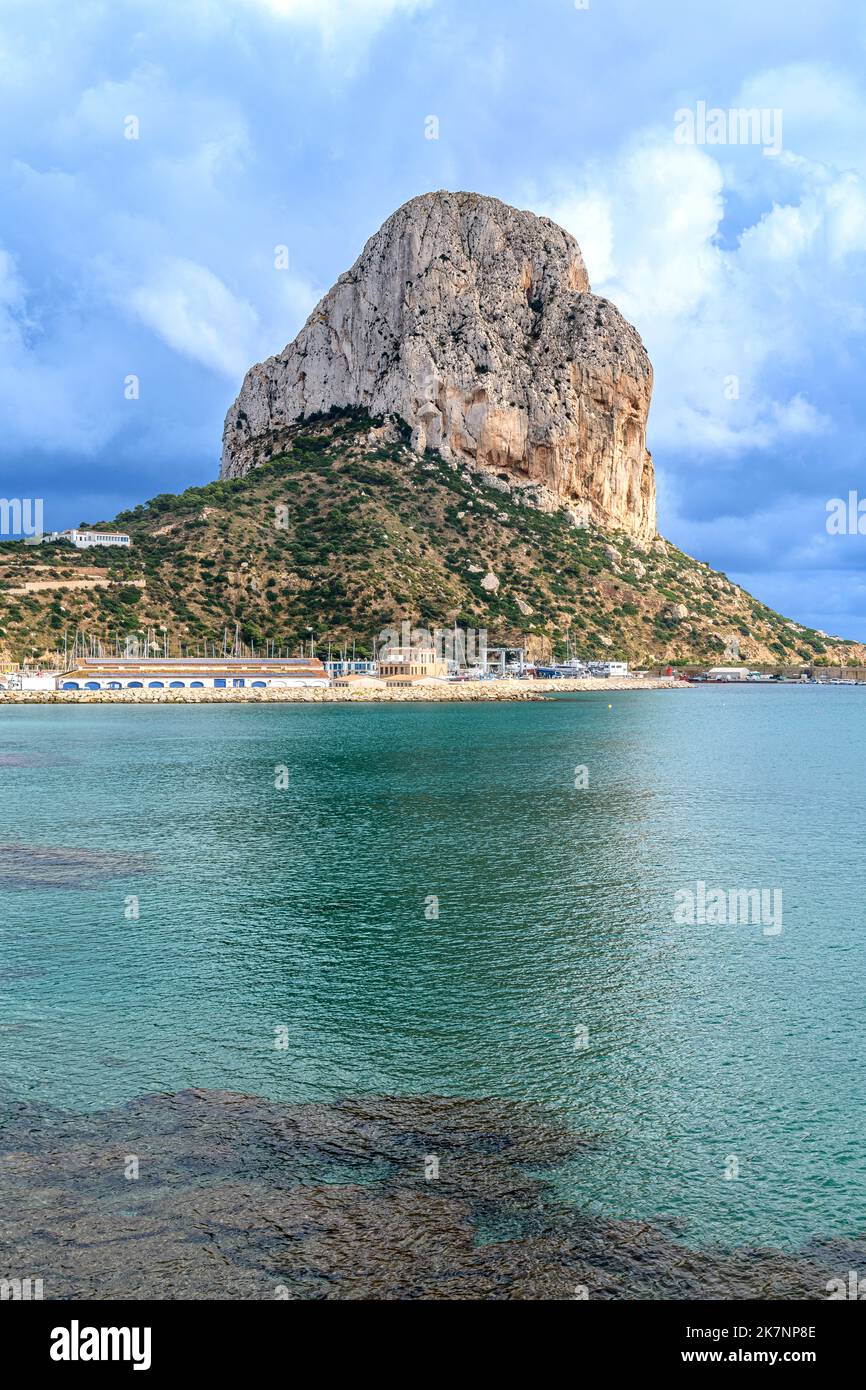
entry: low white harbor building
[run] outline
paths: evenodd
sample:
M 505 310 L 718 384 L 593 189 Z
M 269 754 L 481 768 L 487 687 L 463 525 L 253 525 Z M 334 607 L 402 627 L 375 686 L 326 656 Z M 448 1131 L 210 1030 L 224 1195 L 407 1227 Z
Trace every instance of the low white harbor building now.
M 312 657 L 297 658 L 151 657 L 110 658 L 81 658 L 74 667 L 56 678 L 56 688 L 60 690 L 80 690 L 246 688 L 329 686 L 329 677 L 321 661 Z
M 749 674 L 748 670 L 744 667 L 713 667 L 707 670 L 707 680 L 715 682 L 729 682 L 744 681 L 748 678 Z

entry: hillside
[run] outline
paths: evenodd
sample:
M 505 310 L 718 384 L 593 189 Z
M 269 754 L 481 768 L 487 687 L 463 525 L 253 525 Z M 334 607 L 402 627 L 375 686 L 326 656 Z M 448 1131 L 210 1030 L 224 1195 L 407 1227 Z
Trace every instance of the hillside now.
M 412 452 L 406 427 L 349 410 L 301 422 L 280 434 L 280 454 L 244 476 L 162 496 L 100 524 L 130 532 L 132 549 L 77 552 L 65 542 L 0 544 L 0 641 L 15 660 L 63 650 L 78 628 L 113 648 L 117 638 L 167 627 L 172 651 L 234 638 L 236 623 L 243 642 L 292 650 L 313 634 L 318 642 L 356 640 L 358 654 L 369 650 L 373 634 L 403 617 L 425 626 L 469 625 L 488 629 L 488 642 L 526 645 L 532 655 L 575 653 L 647 664 L 667 661 L 717 663 L 738 658 L 753 663 L 863 663 L 866 650 L 858 644 L 837 642 L 786 620 L 735 585 L 660 538 L 645 542 L 624 532 L 576 526 L 568 508 L 547 512 L 527 506 L 506 480 L 490 480 L 433 452 Z

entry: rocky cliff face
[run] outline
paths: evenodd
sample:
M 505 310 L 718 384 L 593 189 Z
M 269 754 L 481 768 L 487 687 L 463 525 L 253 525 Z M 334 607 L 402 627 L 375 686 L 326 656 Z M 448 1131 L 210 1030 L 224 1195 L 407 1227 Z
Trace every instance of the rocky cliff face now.
M 365 406 L 373 415 L 399 415 L 411 428 L 414 448 L 431 447 L 476 469 L 526 502 L 545 508 L 568 506 L 577 521 L 624 529 L 642 540 L 655 535 L 655 486 L 644 436 L 652 386 L 652 368 L 639 336 L 611 303 L 592 294 L 579 247 L 572 237 L 551 221 L 475 194 L 438 192 L 415 198 L 396 211 L 367 243 L 359 258 L 320 302 L 297 337 L 283 352 L 250 369 L 225 423 L 221 477 L 238 477 L 280 451 L 296 418 L 343 406 Z

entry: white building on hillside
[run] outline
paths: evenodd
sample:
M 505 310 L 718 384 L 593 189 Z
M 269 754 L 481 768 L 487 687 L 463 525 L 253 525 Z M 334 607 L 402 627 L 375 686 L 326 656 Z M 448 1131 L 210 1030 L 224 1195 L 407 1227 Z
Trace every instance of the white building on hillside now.
M 118 546 L 128 547 L 132 544 L 129 534 L 104 531 L 73 528 L 58 532 L 52 532 L 44 539 L 53 540 L 67 540 L 79 549 L 95 547 Z

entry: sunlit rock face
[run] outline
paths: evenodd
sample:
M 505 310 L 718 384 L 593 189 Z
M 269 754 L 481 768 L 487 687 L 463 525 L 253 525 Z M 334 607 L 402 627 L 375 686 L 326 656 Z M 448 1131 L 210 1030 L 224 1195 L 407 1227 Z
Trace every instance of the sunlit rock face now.
M 507 482 L 526 501 L 545 508 L 568 505 L 578 519 L 625 530 L 644 540 L 655 535 L 655 489 L 652 463 L 645 442 L 653 370 L 639 336 L 610 302 L 592 294 L 580 249 L 572 236 L 549 220 L 476 194 L 437 192 L 415 198 L 396 211 L 366 244 L 354 266 L 340 277 L 284 352 L 250 368 L 225 423 L 221 476 L 236 478 L 280 451 L 282 431 L 301 416 L 356 405 L 375 415 L 396 415 L 409 425 L 414 449 L 429 448 Z

